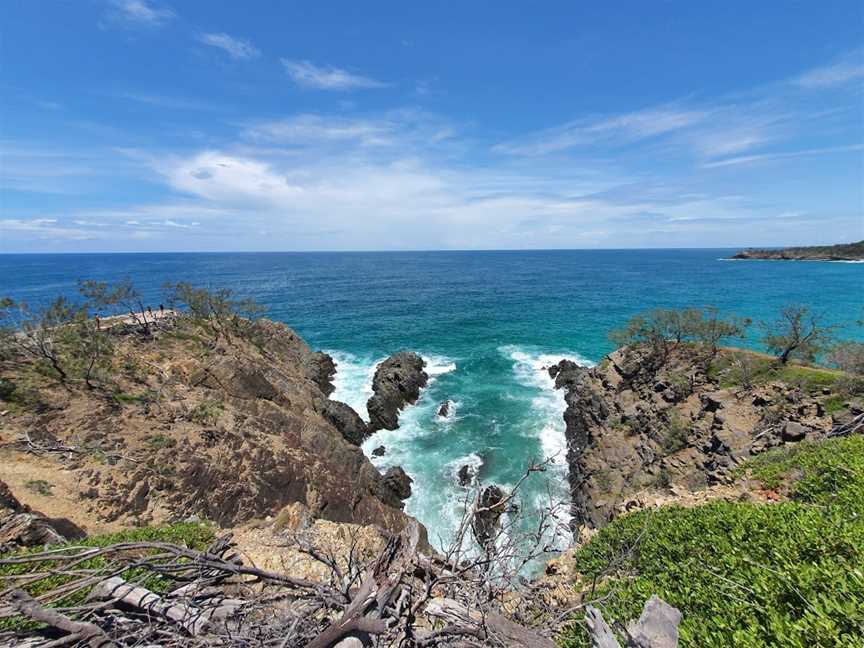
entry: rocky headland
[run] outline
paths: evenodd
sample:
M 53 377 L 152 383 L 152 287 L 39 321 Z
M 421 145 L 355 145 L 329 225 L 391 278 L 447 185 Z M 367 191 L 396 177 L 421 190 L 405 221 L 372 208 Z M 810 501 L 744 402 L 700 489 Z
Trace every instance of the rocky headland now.
M 746 249 L 735 254 L 730 258 L 742 260 L 754 259 L 777 260 L 808 260 L 831 261 L 864 261 L 864 241 L 854 242 L 854 243 L 823 246 L 792 247 L 780 249 Z
M 91 533 L 187 519 L 211 520 L 225 529 L 278 514 L 287 505 L 301 505 L 312 519 L 375 526 L 389 533 L 399 533 L 411 519 L 401 511 L 410 492 L 410 478 L 397 468 L 382 476 L 358 447 L 368 433 L 366 424 L 349 406 L 329 399 L 336 365 L 327 354 L 313 352 L 289 327 L 263 319 L 244 324 L 242 335 L 213 337 L 194 320 L 177 317 L 144 335 L 134 329 L 113 335 L 114 352 L 98 386 L 91 388 L 57 380 L 34 361 L 21 357 L 7 358 L 2 365 L 7 404 L 0 419 L 0 473 L 19 498 L 25 495 L 50 517 L 66 518 Z M 386 412 L 387 424 L 392 426 L 397 409 L 413 398 L 423 381 L 406 371 L 418 366 L 417 357 L 402 353 L 384 364 L 375 385 L 376 412 Z M 411 383 L 404 387 L 402 366 Z
M 723 491 L 711 487 L 731 484 L 740 477 L 735 469 L 749 458 L 771 449 L 810 440 L 821 440 L 838 428 L 852 423 L 864 430 L 864 397 L 847 393 L 839 386 L 845 376 L 838 371 L 800 366 L 778 367 L 772 358 L 748 351 L 721 350 L 710 365 L 691 345 L 681 344 L 660 367 L 646 357 L 648 350 L 639 347 L 618 349 L 593 368 L 583 368 L 567 359 L 549 369 L 557 388 L 564 390 L 567 407 L 565 415 L 573 527 L 583 531 L 599 528 L 626 511 L 677 500 L 701 501 L 695 493 L 705 492 L 720 497 Z M 742 363 L 756 379 L 742 375 Z M 725 493 L 732 498 L 741 494 L 733 489 Z

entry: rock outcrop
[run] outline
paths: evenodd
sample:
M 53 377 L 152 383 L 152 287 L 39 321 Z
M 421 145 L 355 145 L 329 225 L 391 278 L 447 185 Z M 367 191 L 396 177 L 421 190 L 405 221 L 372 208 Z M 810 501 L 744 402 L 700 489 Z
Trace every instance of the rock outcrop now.
M 367 425 L 362 419 L 351 407 L 344 403 L 328 399 L 324 403 L 322 410 L 323 415 L 342 435 L 348 442 L 359 447 L 369 434 Z
M 365 436 L 365 424 L 348 406 L 329 399 L 333 364 L 328 355 L 314 352 L 287 326 L 261 319 L 246 326 L 244 336 L 201 341 L 206 333 L 180 318 L 170 334 L 149 337 L 129 335 L 117 339 L 116 366 L 111 369 L 112 389 L 123 398 L 107 398 L 103 392 L 85 389 L 63 390 L 48 382 L 34 397 L 51 404 L 11 413 L 4 418 L 3 441 L 23 438 L 25 432 L 44 447 L 75 447 L 76 452 L 50 454 L 76 474 L 83 518 L 119 525 L 142 525 L 196 516 L 229 527 L 274 514 L 293 502 L 303 504 L 314 518 L 379 527 L 397 533 L 410 521 L 392 487 L 357 446 Z M 26 462 L 26 455 L 9 451 L 0 457 L 0 474 L 4 461 Z
M 745 458 L 783 444 L 822 438 L 845 414 L 827 414 L 825 404 L 833 396 L 829 390 L 806 393 L 796 386 L 773 380 L 744 391 L 740 386 L 725 388 L 704 373 L 701 363 L 684 349 L 673 354 L 664 366 L 656 370 L 639 349 L 621 349 L 609 355 L 598 367 L 587 369 L 565 360 L 549 370 L 559 388 L 565 390 L 566 407 L 565 416 L 573 527 L 577 528 L 600 528 L 645 490 L 663 491 L 671 486 L 690 491 L 732 482 L 734 468 Z
M 50 519 L 19 502 L 5 482 L 0 481 L 0 553 L 23 547 L 33 547 L 57 544 L 73 539 L 83 538 L 86 534 L 78 527 L 66 519 Z
M 480 494 L 477 501 L 471 523 L 474 535 L 480 545 L 485 546 L 494 540 L 500 519 L 506 509 L 506 495 L 502 489 L 495 485 L 489 485 Z
M 415 403 L 419 397 L 420 391 L 428 382 L 428 376 L 424 370 L 425 362 L 418 354 L 411 352 L 400 352 L 389 357 L 377 367 L 373 380 L 373 396 L 366 402 L 369 415 L 369 431 L 373 432 L 381 429 L 394 430 L 398 428 L 398 414 L 406 405 Z
M 440 405 L 437 411 L 437 414 L 439 417 L 446 418 L 449 416 L 451 408 L 451 402 L 448 400 L 444 400 Z
M 383 478 L 383 484 L 388 495 L 392 494 L 400 504 L 396 504 L 401 507 L 401 501 L 409 498 L 412 492 L 411 487 L 413 480 L 400 466 L 394 466 L 387 469 Z M 385 494 L 385 498 L 389 499 Z

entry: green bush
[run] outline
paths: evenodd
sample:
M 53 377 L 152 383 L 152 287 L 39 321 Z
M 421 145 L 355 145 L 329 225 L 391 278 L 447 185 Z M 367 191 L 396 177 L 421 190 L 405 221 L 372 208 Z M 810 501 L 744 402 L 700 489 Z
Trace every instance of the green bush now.
M 574 561 L 581 578 L 578 587 L 587 591 L 593 582 L 599 583 L 590 598 L 609 597 L 600 605 L 607 619 L 624 622 L 638 617 L 645 601 L 654 593 L 680 609 L 684 617 L 680 627 L 682 648 L 741 647 L 862 647 L 864 628 L 864 437 L 826 441 L 819 445 L 802 444 L 794 450 L 763 454 L 751 464 L 753 475 L 768 485 L 787 484 L 793 501 L 776 504 L 717 502 L 693 508 L 671 507 L 629 514 L 612 522 L 576 553 Z M 567 648 L 590 645 L 583 627 L 575 623 L 560 641 Z

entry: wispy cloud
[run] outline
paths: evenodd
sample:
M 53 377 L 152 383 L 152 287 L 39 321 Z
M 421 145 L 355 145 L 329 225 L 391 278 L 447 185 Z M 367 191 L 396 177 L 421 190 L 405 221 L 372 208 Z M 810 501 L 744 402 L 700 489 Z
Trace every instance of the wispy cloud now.
M 809 89 L 821 89 L 839 86 L 864 78 L 864 48 L 848 54 L 829 65 L 811 70 L 794 78 L 791 83 Z
M 132 92 L 126 92 L 119 95 L 114 95 L 128 100 L 149 105 L 164 108 L 182 110 L 205 111 L 217 111 L 223 108 L 218 104 L 180 97 L 157 94 L 151 94 Z
M 227 53 L 230 58 L 237 60 L 248 60 L 258 58 L 261 54 L 260 50 L 253 45 L 251 41 L 233 37 L 225 33 L 206 33 L 197 35 L 196 39 L 203 44 L 220 49 Z
M 171 8 L 154 5 L 150 0 L 109 0 L 107 9 L 99 25 L 104 28 L 156 28 L 161 27 L 176 18 L 176 14 Z
M 307 60 L 293 60 L 282 58 L 281 62 L 288 76 L 299 86 L 324 90 L 332 90 L 367 89 L 385 87 L 389 84 L 371 78 L 352 73 L 342 69 L 328 66 L 319 66 Z
M 844 146 L 817 148 L 793 151 L 769 153 L 728 158 L 716 161 L 704 163 L 702 166 L 706 168 L 711 168 L 731 166 L 778 159 L 795 158 L 802 157 L 826 155 L 851 152 L 864 150 L 864 144 L 853 144 Z
M 419 110 L 393 110 L 374 117 L 350 117 L 313 114 L 301 114 L 281 119 L 252 122 L 243 132 L 244 136 L 254 141 L 316 147 L 325 147 L 331 144 L 349 144 L 362 147 L 379 147 L 405 145 L 415 142 L 431 146 L 447 141 L 455 135 L 456 127 L 446 120 Z
M 706 120 L 708 113 L 702 110 L 685 108 L 680 106 L 661 106 L 614 116 L 576 120 L 520 138 L 496 145 L 493 150 L 501 153 L 532 156 L 549 154 L 579 147 L 589 147 L 601 144 L 615 146 L 621 146 L 681 130 Z

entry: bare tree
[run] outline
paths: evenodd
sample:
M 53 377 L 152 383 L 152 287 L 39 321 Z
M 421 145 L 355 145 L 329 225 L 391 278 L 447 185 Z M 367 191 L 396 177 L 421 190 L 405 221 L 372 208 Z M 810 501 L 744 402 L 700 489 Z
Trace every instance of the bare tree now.
M 765 332 L 762 341 L 768 349 L 777 354 L 777 358 L 781 364 L 785 364 L 794 356 L 800 357 L 808 361 L 813 361 L 819 353 L 830 340 L 834 327 L 823 324 L 822 317 L 812 312 L 806 306 L 798 305 L 788 305 L 781 311 L 779 320 L 774 323 L 764 323 L 760 324 Z

